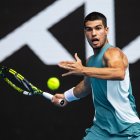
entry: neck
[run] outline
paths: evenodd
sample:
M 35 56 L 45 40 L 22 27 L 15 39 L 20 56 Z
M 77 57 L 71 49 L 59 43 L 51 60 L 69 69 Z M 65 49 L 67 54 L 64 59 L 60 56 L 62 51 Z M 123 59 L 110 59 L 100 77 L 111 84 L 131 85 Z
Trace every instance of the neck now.
M 104 45 L 99 48 L 97 48 L 93 49 L 94 53 L 94 55 L 97 55 L 106 44 L 109 43 L 108 40 L 104 43 Z

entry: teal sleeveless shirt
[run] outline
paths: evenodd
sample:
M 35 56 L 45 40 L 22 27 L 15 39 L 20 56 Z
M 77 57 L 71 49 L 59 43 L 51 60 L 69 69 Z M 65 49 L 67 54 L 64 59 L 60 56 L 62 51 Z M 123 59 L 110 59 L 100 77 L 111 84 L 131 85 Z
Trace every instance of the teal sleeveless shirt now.
M 137 114 L 136 109 L 134 97 L 133 98 L 129 75 L 129 71 L 127 68 L 124 80 L 107 80 L 96 78 L 90 78 L 91 85 L 92 89 L 92 94 L 95 111 L 95 116 L 93 121 L 95 125 L 108 132 L 111 134 L 123 134 L 127 133 L 131 135 L 130 133 L 135 133 L 139 135 L 140 131 L 140 121 Z M 101 68 L 105 67 L 103 63 L 103 56 L 105 52 L 108 48 L 112 47 L 108 42 L 101 50 L 98 55 L 92 55 L 89 59 L 87 63 L 88 68 L 89 67 L 94 67 Z M 133 131 L 137 131 L 136 132 L 132 132 L 132 130 L 130 126 L 133 126 Z M 137 125 L 132 125 L 134 124 L 139 124 Z

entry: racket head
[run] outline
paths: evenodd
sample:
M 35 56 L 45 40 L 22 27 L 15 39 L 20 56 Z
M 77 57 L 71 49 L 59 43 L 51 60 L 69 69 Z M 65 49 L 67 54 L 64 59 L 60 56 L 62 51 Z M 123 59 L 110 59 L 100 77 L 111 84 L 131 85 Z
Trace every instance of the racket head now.
M 42 92 L 42 91 L 33 85 L 26 79 L 20 74 L 18 73 L 14 70 L 10 68 L 3 66 L 1 66 L 0 69 L 0 77 L 2 77 L 4 81 L 8 84 L 13 88 L 19 92 L 24 94 L 26 95 L 41 94 Z

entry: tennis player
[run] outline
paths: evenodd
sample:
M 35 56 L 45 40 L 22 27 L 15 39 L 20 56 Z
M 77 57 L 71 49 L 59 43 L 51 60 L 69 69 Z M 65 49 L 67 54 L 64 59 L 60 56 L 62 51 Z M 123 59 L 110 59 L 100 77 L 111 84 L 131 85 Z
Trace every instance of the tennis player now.
M 93 121 L 93 126 L 86 130 L 86 134 L 83 140 L 140 140 L 140 120 L 136 111 L 135 101 L 132 92 L 131 84 L 129 76 L 129 67 L 127 58 L 125 54 L 117 47 L 112 46 L 109 42 L 107 37 L 108 33 L 107 20 L 105 16 L 101 13 L 97 12 L 92 12 L 85 17 L 84 24 L 84 29 L 86 38 L 90 45 L 93 49 L 94 53 L 87 61 L 87 65 L 83 66 L 80 58 L 75 53 L 75 61 L 64 61 L 59 63 L 59 66 L 64 69 L 69 71 L 62 76 L 73 75 L 83 75 L 84 79 L 78 84 L 70 89 L 66 91 L 62 94 L 58 94 L 58 93 L 54 96 L 52 101 L 55 105 L 59 105 L 58 100 L 63 98 L 66 102 L 65 105 L 73 101 L 78 100 L 86 96 L 92 92 L 93 101 L 95 110 L 95 115 Z

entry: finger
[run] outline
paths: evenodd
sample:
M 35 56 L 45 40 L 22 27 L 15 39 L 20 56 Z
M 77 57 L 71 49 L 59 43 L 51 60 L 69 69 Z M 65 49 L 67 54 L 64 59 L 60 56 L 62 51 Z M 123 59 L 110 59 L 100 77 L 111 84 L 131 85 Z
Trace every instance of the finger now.
M 66 64 L 64 63 L 60 63 L 57 65 L 61 68 L 65 68 L 64 69 L 66 68 Z
M 53 95 L 52 102 L 53 103 L 56 105 L 59 104 L 59 99 L 54 96 Z
M 63 65 L 72 64 L 75 62 L 73 61 L 63 61 L 59 63 L 59 65 Z
M 81 61 L 81 59 L 79 58 L 77 53 L 75 53 L 75 57 L 76 61 Z
M 52 99 L 52 103 L 57 106 L 62 107 L 61 103 L 60 105 L 60 100 L 64 100 L 64 95 L 62 94 L 58 94 L 54 95 Z
M 65 62 L 61 62 L 59 63 L 58 64 L 59 67 L 66 65 L 66 63 Z
M 69 66 L 59 66 L 62 68 L 66 70 L 73 70 L 73 68 Z
M 63 78 L 65 76 L 72 75 L 74 73 L 72 71 L 62 74 Z
M 62 94 L 55 94 L 54 97 L 57 98 L 64 98 L 64 95 Z
M 61 67 L 67 66 L 75 63 L 71 61 L 66 61 L 68 62 L 62 62 L 58 63 L 58 66 Z
M 67 67 L 69 70 L 73 70 L 75 67 L 75 65 L 73 64 L 68 64 Z
M 60 65 L 59 67 L 63 68 L 63 69 L 71 71 L 72 70 L 75 68 L 73 64 L 69 64 L 67 65 Z

